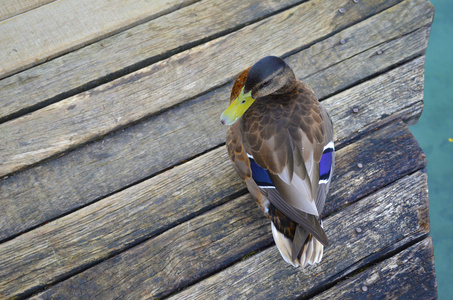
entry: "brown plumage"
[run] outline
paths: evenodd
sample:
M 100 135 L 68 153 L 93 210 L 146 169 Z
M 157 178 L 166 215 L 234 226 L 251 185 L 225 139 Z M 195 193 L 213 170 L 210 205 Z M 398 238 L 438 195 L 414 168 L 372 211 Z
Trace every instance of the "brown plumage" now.
M 331 121 L 326 111 L 318 101 L 312 89 L 295 78 L 294 74 L 284 61 L 276 57 L 265 57 L 250 68 L 241 73 L 236 80 L 232 90 L 230 100 L 231 106 L 250 105 L 240 117 L 230 121 L 228 109 L 222 116 L 222 122 L 231 124 L 228 129 L 226 143 L 229 156 L 238 174 L 245 182 L 249 191 L 263 212 L 272 222 L 272 231 L 277 247 L 285 260 L 295 266 L 317 263 L 322 259 L 323 247 L 328 245 L 328 241 L 320 222 L 320 215 L 323 209 L 334 166 L 333 129 Z M 264 183 L 256 177 L 262 172 L 267 173 L 269 180 Z M 247 100 L 253 103 L 244 104 Z M 253 167 L 256 173 L 251 172 Z

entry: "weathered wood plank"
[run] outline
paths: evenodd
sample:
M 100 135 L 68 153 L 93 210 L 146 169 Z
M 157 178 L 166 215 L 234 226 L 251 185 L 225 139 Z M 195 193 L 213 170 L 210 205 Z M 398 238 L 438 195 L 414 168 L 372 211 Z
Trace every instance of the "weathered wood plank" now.
M 356 83 L 367 79 L 370 75 L 369 66 L 375 66 L 372 68 L 384 72 L 395 66 L 395 62 L 402 62 L 407 61 L 425 52 L 430 31 L 430 27 L 424 27 L 400 38 L 383 43 L 359 53 L 355 53 L 354 59 L 347 59 L 337 64 L 328 67 L 329 72 L 324 72 L 318 71 L 312 75 L 307 76 L 303 81 L 316 82 L 318 90 L 316 92 L 321 99 L 329 95 L 327 93 L 332 91 L 343 90 L 350 87 L 351 83 Z M 406 52 L 402 60 L 401 53 Z M 325 62 L 322 58 L 318 57 L 321 61 Z M 376 95 L 371 92 L 371 96 Z M 299 60 L 299 64 L 303 63 Z M 349 71 L 354 69 L 354 72 Z
M 236 191 L 243 188 L 243 184 L 237 177 L 228 161 L 225 149 L 222 147 L 201 157 L 169 170 L 159 175 L 57 220 L 49 223 L 0 245 L 0 295 L 25 292 L 37 286 L 48 284 L 94 262 L 102 260 L 119 251 L 151 236 L 156 235 L 176 224 L 201 213 L 232 198 Z M 35 244 L 30 244 L 32 240 Z
M 11 17 L 15 16 L 33 9 L 51 2 L 52 2 L 57 0 L 4 0 L 0 2 L 0 21 L 4 20 Z
M 334 175 L 332 185 L 336 186 L 330 190 L 329 199 L 325 206 L 323 214 L 327 216 L 340 207 L 343 207 L 375 191 L 405 175 L 413 172 L 426 166 L 426 157 L 422 150 L 408 129 L 402 130 L 399 122 L 379 130 L 375 133 L 343 148 L 337 152 L 342 153 L 341 159 L 345 162 L 339 163 L 340 169 Z M 351 182 L 354 182 L 355 189 L 353 188 Z
M 0 238 L 3 239 L 91 202 L 150 176 L 177 163 L 223 143 L 225 136 L 225 128 L 221 126 L 218 117 L 227 102 L 230 86 L 226 86 L 202 96 L 177 108 L 173 109 L 128 129 L 91 144 L 31 169 L 0 181 L 0 232 Z M 420 86 L 423 75 L 424 56 L 415 60 L 371 80 L 338 94 L 333 102 L 329 98 L 324 101 L 335 123 L 337 145 L 343 144 L 358 131 L 364 131 L 373 123 L 397 115 L 404 118 L 408 116 L 401 116 L 399 108 L 417 106 L 421 112 L 422 90 Z M 363 105 L 363 91 L 373 91 L 378 89 L 383 93 L 369 98 L 366 114 L 352 114 L 350 107 Z
M 109 37 L 20 73 L 4 79 L 0 82 L 0 120 L 10 118 L 11 113 L 17 115 L 22 111 L 28 111 L 62 99 L 79 91 L 109 80 L 117 74 L 125 73 L 135 69 L 140 65 L 149 64 L 203 42 L 265 17 L 276 12 L 301 2 L 303 0 L 287 0 L 283 1 L 273 0 L 221 1 L 205 0 L 196 3 Z M 84 75 L 80 76 L 81 71 Z
M 335 129 L 335 141 L 339 143 L 358 135 L 371 126 L 375 126 L 380 123 L 384 123 L 394 119 L 400 118 L 411 124 L 419 117 L 423 109 L 424 65 L 425 56 L 422 56 L 406 64 L 402 67 L 397 68 L 378 77 L 355 86 L 352 88 L 331 97 L 323 101 L 329 112 L 335 112 L 331 114 Z M 352 110 L 357 108 L 357 114 Z M 387 112 L 382 111 L 382 106 Z M 328 68 L 326 73 L 331 72 Z M 311 79 L 306 82 L 312 82 Z
M 0 176 L 20 169 L 100 136 L 176 104 L 183 100 L 192 98 L 207 90 L 225 83 L 246 66 L 257 59 L 270 53 L 282 55 L 314 42 L 318 39 L 341 30 L 391 5 L 393 1 L 373 2 L 361 1 L 359 6 L 344 0 L 331 3 L 320 0 L 314 0 L 283 12 L 228 35 L 176 55 L 94 89 L 48 106 L 33 113 L 0 125 L 0 133 L 4 138 L 4 146 L 0 151 Z M 347 17 L 335 10 L 337 6 L 350 6 Z M 258 42 L 250 43 L 242 43 L 252 36 L 261 36 Z M 287 36 L 290 32 L 295 43 L 287 43 Z M 205 64 L 209 61 L 215 61 L 215 64 Z M 243 45 L 237 49 L 238 44 Z
M 293 298 L 309 295 L 330 283 L 331 278 L 346 269 L 350 272 L 356 271 L 363 267 L 361 263 L 369 255 L 386 255 L 389 249 L 393 249 L 392 245 L 402 240 L 409 244 L 428 234 L 429 230 L 425 225 L 429 222 L 428 208 L 427 178 L 425 172 L 418 172 L 408 176 L 325 219 L 324 225 L 332 242 L 330 247 L 326 249 L 322 263 L 304 270 L 297 269 L 290 266 L 282 260 L 276 247 L 272 247 L 248 258 L 196 284 L 169 298 L 174 299 L 276 299 Z M 355 228 L 361 228 L 361 233 L 356 232 Z
M 0 282 L 0 294 L 24 293 L 51 283 L 91 264 L 99 262 L 139 242 L 156 235 L 187 219 L 203 212 L 226 201 L 244 189 L 244 185 L 235 173 L 228 159 L 225 149 L 221 147 L 184 164 L 57 220 L 49 223 L 0 245 L 0 279 L 9 278 Z M 409 131 L 400 122 L 376 132 L 338 151 L 336 176 L 332 184 L 333 197 L 329 198 L 327 215 L 396 180 L 425 166 L 426 162 L 422 151 Z M 247 219 L 244 228 L 253 228 L 246 238 L 238 236 L 235 240 L 248 240 L 240 247 L 228 250 L 231 240 L 222 241 L 222 250 L 214 261 L 197 258 L 197 253 L 192 254 L 194 260 L 198 261 L 197 267 L 180 265 L 188 273 L 183 276 L 185 282 L 192 282 L 226 265 L 247 253 L 272 242 L 267 221 L 263 220 L 255 224 L 261 217 L 254 203 L 247 197 L 250 202 L 246 209 L 256 214 L 257 218 Z M 172 290 L 181 285 L 181 281 L 173 274 L 162 274 L 160 265 L 155 263 L 156 277 L 164 278 L 155 293 Z M 229 203 L 225 209 L 229 214 L 218 216 L 215 211 L 207 213 L 207 220 L 212 219 L 219 224 L 229 224 L 231 216 L 244 214 L 244 207 Z M 205 245 L 198 240 L 205 237 L 213 241 L 215 233 L 191 231 L 195 225 L 183 226 L 185 231 L 179 233 L 182 244 L 188 236 L 200 235 L 194 245 Z M 152 244 L 157 245 L 160 240 L 171 250 L 172 240 L 173 231 L 164 233 Z M 365 167 L 360 171 L 356 166 L 358 159 Z M 184 252 L 187 247 L 172 245 Z M 376 147 L 377 143 L 386 147 Z M 160 251 L 161 247 L 154 246 Z
M 248 255 L 246 259 L 200 282 L 176 295 L 175 299 L 243 298 L 278 299 L 303 295 L 330 283 L 330 279 L 347 268 L 352 272 L 360 268 L 362 259 L 373 253 L 385 254 L 388 247 L 401 240 L 409 243 L 427 234 L 428 230 L 424 225 L 428 220 L 427 181 L 425 172 L 418 172 L 413 175 L 406 177 L 325 219 L 324 225 L 332 242 L 330 247 L 326 250 L 322 263 L 304 270 L 295 269 L 283 261 L 275 246 L 253 255 Z M 267 221 L 257 215 L 258 211 L 248 195 L 237 199 L 176 227 L 155 238 L 116 256 L 94 267 L 48 289 L 36 297 L 46 299 L 74 293 L 75 297 L 111 297 L 118 295 L 161 297 L 184 287 L 193 280 L 206 276 L 205 272 L 222 269 L 235 261 L 227 258 L 233 253 L 242 256 L 244 252 L 257 250 L 249 245 L 267 243 L 272 239 Z M 80 289 L 81 284 L 89 283 L 89 288 Z M 355 230 L 358 226 L 363 230 L 359 235 Z
M 342 90 L 357 82 L 365 80 L 374 74 L 369 72 L 369 68 L 383 72 L 387 71 L 390 66 L 402 63 L 401 56 L 407 59 L 425 52 L 428 40 L 433 14 L 433 6 L 428 2 L 404 1 L 354 26 L 349 27 L 328 39 L 316 43 L 304 51 L 303 59 L 298 56 L 289 56 L 287 62 L 296 70 L 302 71 L 297 75 L 304 81 L 316 83 L 315 91 L 319 98 L 324 98 L 338 90 Z M 419 30 L 419 34 L 409 34 Z M 330 69 L 329 73 L 324 73 L 326 69 Z M 409 53 L 405 53 L 408 49 Z
M 153 1 L 139 0 L 132 0 L 128 1 L 114 0 L 91 1 L 85 0 L 73 1 L 67 0 L 51 2 L 13 18 L 7 19 L 0 23 L 0 62 L 0 78 L 2 78 L 57 56 L 88 44 L 147 20 L 157 17 L 186 5 L 191 4 L 197 0 L 157 0 Z
M 234 254 L 247 254 L 251 247 L 256 248 L 271 241 L 269 225 L 266 219 L 260 217 L 257 213 L 256 206 L 248 196 L 243 196 L 237 199 L 187 222 L 177 226 L 166 233 L 157 237 L 150 242 L 134 247 L 134 256 L 147 257 L 147 263 L 142 264 L 135 260 L 126 261 L 130 255 L 120 254 L 106 261 L 101 268 L 97 266 L 77 276 L 54 287 L 47 288 L 44 294 L 36 296 L 43 299 L 56 298 L 65 295 L 70 295 L 74 298 L 98 298 L 123 297 L 140 298 L 144 297 L 155 298 L 171 293 L 176 288 L 185 286 L 189 282 L 217 269 L 226 264 L 232 247 L 232 239 L 244 241 L 234 247 Z M 111 286 L 104 279 L 95 281 L 94 276 L 99 276 L 100 268 L 117 283 Z M 78 288 L 79 284 L 86 279 L 87 285 L 82 289 Z M 138 275 L 140 271 L 144 272 L 142 276 Z
M 437 299 L 437 289 L 434 265 L 434 255 L 433 251 L 432 238 L 429 237 L 388 259 L 342 282 L 313 298 L 314 299 L 428 299 Z

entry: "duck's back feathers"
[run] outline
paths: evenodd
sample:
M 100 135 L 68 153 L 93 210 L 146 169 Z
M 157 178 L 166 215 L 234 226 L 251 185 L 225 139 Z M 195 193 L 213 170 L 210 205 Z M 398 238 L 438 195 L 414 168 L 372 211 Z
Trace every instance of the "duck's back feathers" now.
M 283 199 L 292 206 L 307 213 L 318 216 L 323 209 L 325 197 L 317 197 L 320 175 L 320 163 L 324 148 L 330 141 L 332 134 L 330 119 L 318 102 L 312 90 L 299 81 L 297 88 L 290 94 L 281 95 L 277 98 L 270 96 L 262 98 L 255 102 L 244 115 L 239 129 L 243 139 L 245 151 L 251 155 L 257 164 L 269 172 L 272 180 Z

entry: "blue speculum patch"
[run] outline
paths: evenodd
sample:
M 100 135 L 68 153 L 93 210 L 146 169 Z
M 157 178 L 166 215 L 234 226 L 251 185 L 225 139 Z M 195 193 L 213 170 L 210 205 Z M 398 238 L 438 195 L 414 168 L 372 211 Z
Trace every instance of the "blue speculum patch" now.
M 255 162 L 253 158 L 249 156 L 250 164 L 252 172 L 252 176 L 253 180 L 257 183 L 258 186 L 262 188 L 265 187 L 269 188 L 270 187 L 274 187 L 274 185 L 271 180 L 266 170 L 261 167 Z
M 325 149 L 322 155 L 320 163 L 320 180 L 328 180 L 330 176 L 331 170 L 333 153 L 333 149 L 332 148 L 328 148 L 326 149 Z

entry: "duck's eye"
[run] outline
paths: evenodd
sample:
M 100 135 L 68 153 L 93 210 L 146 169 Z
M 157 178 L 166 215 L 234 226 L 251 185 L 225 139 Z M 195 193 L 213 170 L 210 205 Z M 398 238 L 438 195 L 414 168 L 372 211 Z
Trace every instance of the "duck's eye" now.
M 242 100 L 241 104 L 243 104 L 247 101 L 244 100 Z
M 270 80 L 267 80 L 262 83 L 262 87 L 265 87 L 269 85 L 270 84 Z

